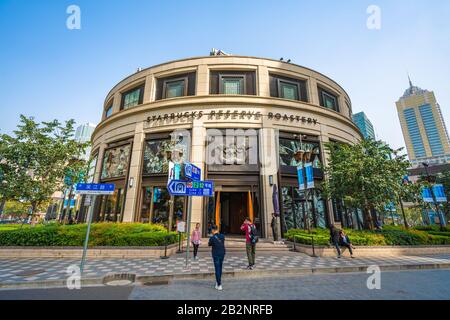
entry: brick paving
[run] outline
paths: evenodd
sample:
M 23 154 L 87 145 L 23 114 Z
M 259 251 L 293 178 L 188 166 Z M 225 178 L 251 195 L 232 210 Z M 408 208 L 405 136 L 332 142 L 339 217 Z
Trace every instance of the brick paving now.
M 288 252 L 273 253 L 269 252 L 257 253 L 256 270 L 273 270 L 275 275 L 280 271 L 288 269 L 303 268 L 309 269 L 314 268 L 383 265 L 403 265 L 450 264 L 450 255 L 381 257 L 351 259 L 347 257 L 340 259 L 327 257 L 313 258 L 300 253 Z M 140 276 L 149 276 L 170 275 L 194 273 L 214 273 L 214 267 L 210 255 L 206 253 L 201 253 L 200 259 L 195 261 L 191 260 L 189 269 L 185 270 L 185 254 L 175 255 L 166 260 L 156 258 L 140 259 L 92 259 L 86 261 L 84 278 L 101 278 L 109 274 L 124 273 L 131 273 Z M 79 265 L 80 259 L 30 259 L 0 259 L 0 284 L 53 280 L 63 280 L 68 278 L 67 268 L 72 265 Z M 225 257 L 224 272 L 243 271 L 247 265 L 247 260 L 244 252 L 232 252 Z

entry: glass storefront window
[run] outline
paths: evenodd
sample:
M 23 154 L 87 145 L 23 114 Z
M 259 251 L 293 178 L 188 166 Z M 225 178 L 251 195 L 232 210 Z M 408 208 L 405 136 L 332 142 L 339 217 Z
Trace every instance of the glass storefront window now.
M 152 223 L 161 224 L 168 228 L 169 226 L 170 205 L 170 201 L 171 197 L 166 187 L 155 187 L 153 190 L 153 206 Z
M 108 179 L 122 177 L 126 176 L 128 169 L 131 149 L 131 145 L 126 145 L 106 150 L 104 155 L 103 166 L 102 172 L 101 179 Z
M 152 188 L 150 187 L 146 187 L 144 188 L 143 189 L 143 196 L 142 201 L 141 212 L 139 222 L 144 223 L 149 223 L 150 221 L 151 206 L 152 198 Z
M 161 174 L 168 173 L 168 160 L 176 156 L 178 161 L 187 161 L 188 155 L 188 147 L 189 143 L 186 137 L 181 136 L 177 139 L 170 139 L 150 140 L 146 142 L 144 153 L 144 164 L 143 171 L 144 175 L 155 174 Z
M 281 188 L 282 194 L 282 204 L 283 212 L 282 216 L 283 226 L 283 233 L 284 233 L 291 229 L 325 228 L 327 227 L 326 216 L 325 202 L 319 189 L 313 189 L 308 191 L 308 201 L 306 198 L 306 192 L 296 187 L 284 186 Z
M 106 196 L 102 196 L 100 202 L 100 213 L 97 220 L 99 221 L 114 222 L 122 222 L 122 212 L 124 203 L 125 195 L 123 188 L 116 188 L 116 189 L 113 195 Z
M 223 77 L 222 81 L 223 89 L 223 94 L 227 94 L 236 95 L 243 94 L 243 78 L 239 78 Z
M 302 150 L 307 152 L 311 150 L 312 154 L 311 160 L 314 168 L 321 168 L 320 145 L 318 142 L 305 142 L 301 143 L 299 139 L 295 139 L 279 138 L 279 150 L 280 166 L 297 166 L 301 164 L 301 160 L 299 157 L 299 151 Z

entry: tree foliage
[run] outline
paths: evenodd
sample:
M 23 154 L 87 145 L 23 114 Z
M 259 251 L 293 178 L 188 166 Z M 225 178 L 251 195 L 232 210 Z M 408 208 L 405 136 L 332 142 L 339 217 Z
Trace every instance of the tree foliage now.
M 54 192 L 61 190 L 66 172 L 78 172 L 80 165 L 80 161 L 76 160 L 81 158 L 88 144 L 76 142 L 73 138 L 74 134 L 74 120 L 67 121 L 63 124 L 56 120 L 39 123 L 32 118 L 21 115 L 19 124 L 13 135 L 4 134 L 0 135 L 1 167 L 4 183 L 0 190 L 0 199 L 13 200 L 19 200 L 30 203 L 33 212 L 43 204 L 47 202 Z
M 402 149 L 394 150 L 384 143 L 380 141 L 368 140 L 363 140 L 358 143 L 353 145 L 338 143 L 330 143 L 326 145 L 327 151 L 330 155 L 327 167 L 323 168 L 327 178 L 324 184 L 324 190 L 326 195 L 331 198 L 342 199 L 350 206 L 356 208 L 362 208 L 364 215 L 364 227 L 371 230 L 374 226 L 373 215 L 373 210 L 382 208 L 393 203 L 398 203 L 399 196 L 411 192 L 402 183 L 402 178 L 406 175 L 409 164 L 404 155 L 399 154 Z

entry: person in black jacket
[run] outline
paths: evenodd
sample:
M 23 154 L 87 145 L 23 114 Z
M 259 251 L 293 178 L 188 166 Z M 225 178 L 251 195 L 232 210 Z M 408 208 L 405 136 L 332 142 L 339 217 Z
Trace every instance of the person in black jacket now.
M 339 243 L 340 237 L 339 230 L 333 225 L 331 225 L 330 230 L 330 241 L 333 246 L 335 246 L 336 250 L 337 250 L 338 258 L 341 258 L 341 251 L 339 247 Z
M 225 248 L 225 239 L 224 235 L 219 233 L 218 228 L 215 224 L 212 228 L 212 236 L 210 237 L 208 245 L 212 247 L 212 256 L 215 268 L 216 284 L 215 288 L 220 291 L 223 290 L 221 282 L 223 263 L 226 251 Z

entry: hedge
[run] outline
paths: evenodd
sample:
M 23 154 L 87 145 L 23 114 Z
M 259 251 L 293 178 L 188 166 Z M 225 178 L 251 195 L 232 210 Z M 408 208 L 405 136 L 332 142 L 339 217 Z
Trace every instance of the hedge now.
M 89 241 L 89 246 L 162 246 L 166 243 L 171 244 L 177 242 L 177 234 L 174 232 L 168 232 L 163 226 L 159 225 L 132 223 L 100 223 L 96 224 L 92 224 Z M 67 225 L 51 224 L 51 225 L 31 227 L 29 226 L 13 230 L 0 230 L 0 246 L 83 246 L 87 229 L 87 225 L 83 224 L 79 225 Z
M 361 231 L 349 229 L 345 231 L 354 245 L 367 246 L 403 246 L 426 245 L 450 245 L 450 232 L 427 231 L 423 231 L 415 229 L 405 229 L 401 227 L 387 227 L 382 230 L 376 231 Z M 295 241 L 302 244 L 311 245 L 312 243 L 312 237 L 314 237 L 314 243 L 318 245 L 330 245 L 330 237 L 329 230 L 325 229 L 315 229 L 308 233 L 308 231 L 297 229 L 293 229 L 288 231 L 285 235 L 286 239 L 293 241 L 295 236 Z

